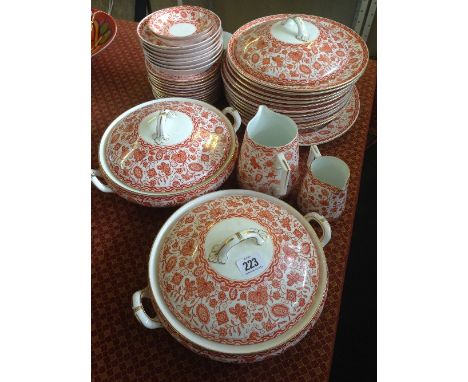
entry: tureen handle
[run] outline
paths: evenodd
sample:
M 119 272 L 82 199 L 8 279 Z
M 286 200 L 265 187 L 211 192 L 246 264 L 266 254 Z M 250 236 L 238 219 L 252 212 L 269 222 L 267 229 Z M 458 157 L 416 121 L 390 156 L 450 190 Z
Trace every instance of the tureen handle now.
M 315 212 L 310 212 L 312 213 L 308 213 L 303 217 L 309 222 L 312 220 L 316 221 L 321 227 L 323 232 L 321 238 L 320 236 L 320 240 L 323 246 L 324 246 L 330 241 L 331 237 L 331 229 L 330 225 L 326 219 L 321 215 Z
M 145 327 L 149 329 L 155 329 L 163 327 L 160 322 L 157 317 L 158 316 L 152 317 L 148 316 L 143 307 L 142 302 L 142 298 L 151 298 L 151 294 L 149 291 L 149 287 L 147 287 L 134 293 L 132 297 L 132 308 L 135 316 L 140 323 Z
M 306 28 L 302 19 L 298 16 L 289 17 L 280 24 L 284 25 L 287 23 L 291 20 L 295 22 L 296 23 L 298 32 L 296 36 L 297 39 L 303 41 L 307 42 L 309 39 L 309 34 Z
M 232 107 L 227 107 L 223 109 L 222 112 L 224 115 L 229 114 L 233 117 L 234 121 L 233 128 L 236 133 L 241 125 L 241 117 L 238 111 L 236 110 Z
M 256 239 L 256 244 L 261 245 L 266 241 L 264 240 L 268 237 L 268 233 L 262 230 L 254 228 L 253 228 L 237 232 L 232 235 L 226 239 L 221 243 L 214 245 L 211 250 L 208 259 L 211 262 L 215 262 L 223 264 L 227 262 L 228 258 L 228 254 L 231 248 L 232 248 L 241 242 L 252 238 Z
M 102 177 L 102 176 L 99 170 L 96 170 L 92 169 L 91 172 L 91 180 L 94 185 L 101 191 L 107 193 L 113 193 L 113 190 L 106 185 L 100 181 L 98 177 Z
M 280 183 L 275 189 L 276 193 L 275 197 L 281 197 L 287 194 L 288 186 L 290 181 L 291 169 L 289 164 L 285 158 L 284 153 L 277 154 L 275 159 L 276 163 L 275 167 L 277 171 Z

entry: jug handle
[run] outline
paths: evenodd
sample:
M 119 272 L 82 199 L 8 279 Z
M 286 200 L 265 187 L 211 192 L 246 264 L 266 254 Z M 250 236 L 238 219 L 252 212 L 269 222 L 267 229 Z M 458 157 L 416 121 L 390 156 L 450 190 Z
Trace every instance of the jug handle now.
M 284 153 L 279 153 L 276 157 L 276 169 L 277 173 L 280 183 L 277 188 L 277 197 L 281 197 L 286 195 L 291 175 L 291 169 L 288 162 L 285 158 Z
M 310 146 L 309 155 L 307 161 L 307 165 L 309 168 L 314 159 L 318 158 L 322 156 L 319 150 L 317 145 L 312 145 Z

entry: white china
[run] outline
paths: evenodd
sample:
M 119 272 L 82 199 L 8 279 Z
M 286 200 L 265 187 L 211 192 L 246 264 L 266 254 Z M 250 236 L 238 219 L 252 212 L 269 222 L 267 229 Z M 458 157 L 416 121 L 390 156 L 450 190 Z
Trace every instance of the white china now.
M 228 58 L 234 69 L 250 80 L 268 87 L 291 91 L 298 90 L 309 90 L 313 92 L 321 90 L 329 90 L 347 84 L 363 74 L 368 61 L 368 51 L 365 43 L 356 32 L 340 23 L 320 17 L 308 15 L 295 15 L 282 14 L 273 16 L 269 16 L 251 21 L 240 28 L 234 33 L 228 48 Z
M 153 62 L 152 68 L 158 68 L 156 69 L 160 72 L 171 75 L 189 76 L 190 75 L 197 74 L 205 72 L 217 62 L 221 59 L 222 51 L 218 51 L 215 57 L 210 58 L 208 63 L 201 61 L 196 61 L 186 66 L 181 65 L 177 66 L 171 66 L 159 63 L 155 66 Z
M 175 68 L 182 67 L 204 63 L 215 58 L 218 53 L 219 55 L 219 47 L 222 43 L 221 40 L 214 50 L 212 46 L 208 51 L 199 51 L 197 55 L 190 56 L 181 58 L 169 58 L 167 59 L 160 56 L 155 59 L 150 52 L 145 52 L 145 56 L 151 61 L 156 61 L 158 66 L 166 66 Z
M 263 192 L 278 197 L 285 197 L 296 184 L 299 158 L 298 129 L 296 123 L 289 117 L 272 111 L 262 104 L 256 114 L 247 125 L 246 130 L 240 152 L 237 175 L 239 183 L 242 188 Z
M 368 51 L 364 41 L 354 31 L 343 25 L 334 21 L 316 16 L 280 14 L 257 19 L 244 25 L 235 32 L 230 40 L 221 72 L 226 97 L 229 103 L 243 114 L 245 120 L 251 118 L 258 106 L 263 104 L 275 111 L 290 116 L 299 127 L 299 139 L 302 145 L 309 145 L 311 135 L 317 133 L 342 115 L 353 96 L 354 85 L 364 72 L 368 61 Z M 329 141 L 339 135 L 328 135 Z
M 163 40 L 174 42 L 187 40 L 196 41 L 205 35 L 218 23 L 219 19 L 215 14 L 204 8 L 191 6 L 177 6 L 175 7 L 165 8 L 152 13 L 148 21 L 148 28 L 157 36 Z
M 146 17 L 138 24 L 137 31 L 145 57 L 149 80 L 154 96 L 158 98 L 177 96 L 188 97 L 214 103 L 220 95 L 221 80 L 219 76 L 213 76 L 213 70 L 218 71 L 223 53 L 223 33 L 219 17 L 210 10 L 194 6 L 183 5 L 164 9 L 154 12 Z M 198 81 L 205 82 L 205 86 L 202 90 L 198 86 Z M 176 81 L 178 86 L 172 86 Z M 156 82 L 161 86 L 155 86 Z
M 229 107 L 221 111 L 206 103 L 198 100 L 185 98 L 167 98 L 147 102 L 132 108 L 115 119 L 106 130 L 102 137 L 99 149 L 99 171 L 92 170 L 91 180 L 95 186 L 104 192 L 114 192 L 130 201 L 147 206 L 160 207 L 180 205 L 198 196 L 219 188 L 232 172 L 237 158 L 238 145 L 236 132 L 242 122 L 238 112 Z M 234 125 L 225 117 L 229 113 L 234 119 Z M 104 178 L 105 183 L 101 182 L 100 177 Z
M 356 86 L 354 86 L 353 95 L 342 113 L 335 119 L 329 123 L 318 129 L 301 130 L 301 124 L 299 124 L 299 142 L 300 146 L 306 146 L 324 144 L 340 137 L 348 131 L 355 123 L 358 117 L 360 109 L 360 105 L 359 94 Z
M 132 294 L 132 306 L 135 316 L 148 329 L 164 328 L 180 343 L 198 354 L 218 361 L 236 363 L 257 362 L 281 353 L 301 340 L 312 328 L 319 317 L 326 299 L 328 280 L 327 266 L 323 248 L 331 238 L 331 227 L 323 217 L 315 213 L 303 216 L 288 204 L 272 196 L 248 190 L 225 190 L 204 195 L 182 206 L 167 220 L 157 235 L 151 250 L 148 268 L 149 286 Z M 150 299 L 156 312 L 156 317 L 150 317 L 145 311 L 141 301 L 146 298 Z M 319 240 L 310 223 L 313 219 L 322 227 L 323 235 Z
M 336 157 L 330 156 L 322 156 L 317 146 L 313 144 L 310 149 L 307 167 L 307 171 L 302 181 L 297 198 L 297 203 L 302 213 L 317 212 L 329 220 L 334 220 L 340 217 L 344 210 L 347 196 L 347 191 L 350 175 L 350 170 L 347 164 L 342 160 Z

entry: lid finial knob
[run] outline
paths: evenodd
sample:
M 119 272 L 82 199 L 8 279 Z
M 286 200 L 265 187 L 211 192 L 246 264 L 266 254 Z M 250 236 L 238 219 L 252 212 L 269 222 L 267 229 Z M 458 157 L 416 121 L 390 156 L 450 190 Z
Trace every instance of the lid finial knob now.
M 298 16 L 291 16 L 293 17 L 289 17 L 280 24 L 284 25 L 287 23 L 291 20 L 292 20 L 296 23 L 298 32 L 297 33 L 296 38 L 299 40 L 306 42 L 309 40 L 309 34 L 302 19 Z
M 170 110 L 165 110 L 158 112 L 153 118 L 148 121 L 149 123 L 156 119 L 155 133 L 151 136 L 156 144 L 161 144 L 168 140 L 169 138 L 164 128 L 166 118 L 170 118 L 175 116 L 174 112 Z

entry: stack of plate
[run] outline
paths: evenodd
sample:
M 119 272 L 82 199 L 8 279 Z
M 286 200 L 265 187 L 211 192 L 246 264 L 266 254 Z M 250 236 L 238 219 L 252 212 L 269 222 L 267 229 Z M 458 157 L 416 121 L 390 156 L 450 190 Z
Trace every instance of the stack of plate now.
M 223 50 L 223 40 L 221 22 L 217 15 L 206 9 L 194 6 L 178 6 L 159 10 L 149 15 L 139 23 L 137 30 L 144 53 L 149 81 L 152 87 L 153 93 L 156 98 L 174 97 L 182 97 L 198 99 L 213 104 L 220 96 L 220 78 L 219 71 Z
M 356 120 L 359 109 L 359 97 L 354 85 L 364 72 L 368 61 L 368 50 L 364 41 L 354 31 L 339 23 L 328 19 L 307 15 L 297 16 L 283 14 L 257 19 L 245 25 L 236 31 L 230 40 L 225 60 L 221 70 L 227 101 L 241 113 L 244 121 L 250 120 L 255 114 L 259 105 L 265 105 L 278 112 L 289 116 L 298 124 L 301 145 L 320 144 L 335 138 L 347 131 Z

